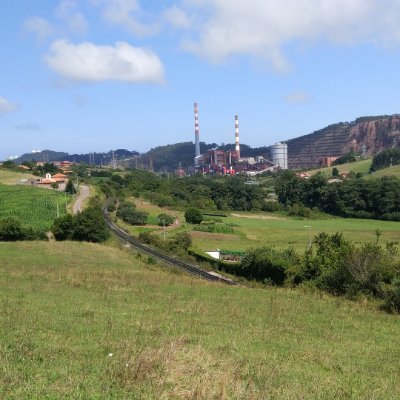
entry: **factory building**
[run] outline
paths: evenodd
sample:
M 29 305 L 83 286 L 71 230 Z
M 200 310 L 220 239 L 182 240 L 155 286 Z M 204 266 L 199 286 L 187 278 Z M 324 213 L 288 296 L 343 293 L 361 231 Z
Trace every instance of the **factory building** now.
M 239 117 L 235 114 L 235 123 L 234 127 L 235 135 L 235 150 L 226 151 L 221 149 L 216 148 L 209 150 L 204 154 L 200 154 L 199 139 L 199 126 L 198 105 L 196 102 L 194 105 L 195 129 L 195 172 L 208 173 L 226 175 L 244 174 L 251 175 L 256 175 L 271 170 L 276 169 L 273 162 L 261 156 L 255 157 L 242 157 L 240 151 L 239 124 Z M 287 166 L 287 146 L 285 143 L 286 153 L 286 161 L 284 165 L 285 158 L 280 159 L 280 168 L 284 168 L 283 165 Z

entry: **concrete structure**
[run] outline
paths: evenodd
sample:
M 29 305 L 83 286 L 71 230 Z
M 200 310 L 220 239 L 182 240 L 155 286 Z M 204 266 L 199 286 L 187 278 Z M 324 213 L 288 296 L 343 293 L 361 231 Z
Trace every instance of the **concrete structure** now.
M 284 170 L 288 169 L 288 159 L 287 144 L 278 142 L 270 147 L 271 151 L 271 159 L 274 164 L 279 168 Z

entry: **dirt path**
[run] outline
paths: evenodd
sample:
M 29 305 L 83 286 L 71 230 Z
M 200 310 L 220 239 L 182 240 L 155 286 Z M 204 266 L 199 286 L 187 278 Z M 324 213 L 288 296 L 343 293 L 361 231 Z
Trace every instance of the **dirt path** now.
M 77 214 L 77 213 L 82 211 L 82 208 L 84 200 L 89 197 L 90 193 L 89 187 L 84 185 L 81 185 L 80 188 L 79 193 L 77 196 L 73 205 L 73 214 Z
M 243 218 L 253 219 L 272 220 L 284 220 L 287 218 L 281 217 L 271 216 L 265 215 L 253 214 L 249 215 L 245 215 L 233 213 L 229 214 L 234 217 Z

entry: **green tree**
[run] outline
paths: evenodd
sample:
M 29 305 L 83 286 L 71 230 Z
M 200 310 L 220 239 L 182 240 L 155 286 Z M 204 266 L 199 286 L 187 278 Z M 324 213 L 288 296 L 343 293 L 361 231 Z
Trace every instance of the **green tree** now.
M 72 195 L 76 193 L 76 192 L 72 179 L 69 179 L 67 183 L 65 188 L 65 192 L 70 194 Z
M 180 232 L 175 235 L 175 237 L 174 241 L 177 247 L 180 247 L 186 250 L 192 245 L 192 239 L 191 235 L 187 232 L 186 231 L 184 232 Z
M 70 214 L 67 214 L 55 219 L 51 230 L 55 238 L 60 241 L 65 240 L 69 240 L 73 239 L 74 232 L 75 228 L 76 219 Z
M 157 218 L 158 220 L 158 225 L 161 226 L 168 226 L 173 224 L 175 219 L 174 217 L 168 214 L 162 213 L 163 214 L 159 214 Z
M 109 231 L 103 217 L 101 208 L 93 207 L 89 207 L 82 212 L 77 214 L 75 217 L 75 221 L 73 235 L 73 239 L 75 240 L 93 242 L 97 243 L 102 242 L 108 239 L 110 235 Z
M 185 217 L 186 222 L 194 224 L 199 224 L 202 222 L 203 218 L 203 216 L 200 210 L 196 208 L 191 207 L 186 210 L 184 215 Z

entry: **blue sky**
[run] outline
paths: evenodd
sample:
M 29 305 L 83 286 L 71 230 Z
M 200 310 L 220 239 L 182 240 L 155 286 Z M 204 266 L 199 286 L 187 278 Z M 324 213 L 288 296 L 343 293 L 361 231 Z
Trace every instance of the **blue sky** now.
M 144 152 L 158 145 L 194 140 L 193 102 L 199 102 L 201 141 L 231 144 L 234 140 L 234 114 L 239 114 L 241 142 L 254 146 L 263 146 L 309 133 L 332 123 L 353 120 L 360 116 L 399 113 L 400 58 L 400 0 L 189 0 L 15 0 L 1 2 L 0 125 L 0 160 L 34 150 L 52 149 L 71 153 L 98 152 L 121 148 Z

